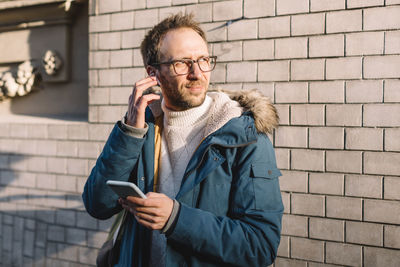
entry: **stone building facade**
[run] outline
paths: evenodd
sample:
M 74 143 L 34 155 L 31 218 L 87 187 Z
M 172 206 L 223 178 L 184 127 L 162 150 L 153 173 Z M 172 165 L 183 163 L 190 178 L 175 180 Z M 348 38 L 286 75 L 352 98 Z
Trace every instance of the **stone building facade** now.
M 207 32 L 212 54 L 218 56 L 218 65 L 212 76 L 213 85 L 233 90 L 258 88 L 274 102 L 280 114 L 280 128 L 270 137 L 276 149 L 278 165 L 283 174 L 280 180 L 285 209 L 281 242 L 275 266 L 400 266 L 400 0 L 394 0 L 145 0 L 90 0 L 87 7 L 85 1 L 67 1 L 37 0 L 0 2 L 0 39 L 11 30 L 3 27 L 2 12 L 52 3 L 65 8 L 68 4 L 75 10 L 68 23 L 71 36 L 70 77 L 58 83 L 44 79 L 41 92 L 0 102 L 0 266 L 93 266 L 98 249 L 105 238 L 111 221 L 98 221 L 86 215 L 80 197 L 84 183 L 113 125 L 125 113 L 133 82 L 145 76 L 139 49 L 141 40 L 148 29 L 171 13 L 193 12 Z M 4 50 L 0 50 L 0 71 L 8 71 L 26 59 L 2 61 Z M 54 102 L 58 93 L 65 102 L 46 111 L 42 106 Z M 88 76 L 83 94 L 73 93 L 77 85 L 86 82 L 80 72 Z M 39 105 L 26 111 L 20 101 L 29 106 Z M 88 32 L 84 34 L 85 18 L 88 22 Z

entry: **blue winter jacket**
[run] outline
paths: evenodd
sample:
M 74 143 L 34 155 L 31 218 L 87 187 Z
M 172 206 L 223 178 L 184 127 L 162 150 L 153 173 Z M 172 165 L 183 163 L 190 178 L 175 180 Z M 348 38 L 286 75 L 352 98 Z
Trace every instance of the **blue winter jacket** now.
M 176 197 L 180 204 L 180 209 L 174 225 L 166 234 L 167 240 L 166 266 L 191 266 L 195 267 L 218 266 L 251 266 L 260 267 L 270 265 L 275 259 L 280 240 L 281 222 L 283 208 L 278 178 L 281 174 L 277 168 L 272 144 L 266 134 L 256 129 L 253 113 L 249 111 L 240 116 L 232 119 L 221 128 L 205 138 L 194 153 L 187 166 L 180 190 Z M 122 210 L 117 197 L 106 184 L 107 180 L 133 181 L 144 192 L 153 191 L 154 171 L 154 117 L 148 108 L 146 115 L 148 131 L 144 138 L 135 138 L 123 132 L 119 121 L 115 126 L 85 185 L 83 199 L 88 213 L 97 219 L 107 219 Z M 149 258 L 151 231 L 138 224 L 130 213 L 125 225 L 118 266 L 148 266 Z

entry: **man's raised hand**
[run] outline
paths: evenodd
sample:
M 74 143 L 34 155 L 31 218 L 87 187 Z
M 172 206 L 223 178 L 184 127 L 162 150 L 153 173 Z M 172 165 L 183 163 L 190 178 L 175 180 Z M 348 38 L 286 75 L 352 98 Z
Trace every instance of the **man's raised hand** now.
M 153 86 L 157 85 L 156 77 L 152 76 L 149 76 L 135 83 L 132 93 L 129 98 L 127 116 L 126 123 L 131 126 L 138 128 L 145 128 L 145 112 L 146 108 L 152 101 L 160 99 L 160 95 L 152 94 L 143 95 L 143 91 Z

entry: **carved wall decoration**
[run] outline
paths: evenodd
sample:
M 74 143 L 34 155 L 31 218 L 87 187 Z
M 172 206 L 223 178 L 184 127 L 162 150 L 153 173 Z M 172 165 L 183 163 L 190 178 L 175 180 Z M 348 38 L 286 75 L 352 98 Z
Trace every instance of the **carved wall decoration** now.
M 47 75 L 53 76 L 57 74 L 62 67 L 63 63 L 62 60 L 56 51 L 52 50 L 47 50 L 42 58 L 42 63 L 46 73 L 47 73 Z
M 15 78 L 12 72 L 7 72 L 0 74 L 0 98 L 10 97 L 23 96 L 29 93 L 34 89 L 39 88 L 39 84 L 41 80 L 41 76 L 36 65 L 30 61 L 26 61 L 18 66 L 18 69 Z

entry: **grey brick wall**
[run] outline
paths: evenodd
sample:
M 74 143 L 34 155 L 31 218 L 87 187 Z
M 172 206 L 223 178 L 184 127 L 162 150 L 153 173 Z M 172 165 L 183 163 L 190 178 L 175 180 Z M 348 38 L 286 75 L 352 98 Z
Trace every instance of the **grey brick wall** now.
M 280 179 L 285 211 L 283 219 L 282 239 L 275 266 L 400 266 L 400 23 L 400 1 L 396 0 L 219 0 L 91 0 L 89 11 L 89 123 L 1 123 L 0 128 L 0 262 L 5 266 L 79 266 L 94 265 L 96 253 L 104 240 L 110 223 L 92 219 L 84 211 L 80 197 L 85 180 L 113 125 L 125 113 L 133 82 L 145 76 L 139 50 L 140 42 L 147 30 L 162 19 L 172 13 L 193 11 L 207 33 L 212 53 L 219 57 L 219 64 L 213 74 L 212 81 L 214 85 L 233 90 L 258 88 L 276 104 L 281 118 L 281 126 L 272 136 L 278 163 L 283 175 Z M 226 27 L 215 29 L 230 19 L 245 18 Z

